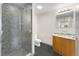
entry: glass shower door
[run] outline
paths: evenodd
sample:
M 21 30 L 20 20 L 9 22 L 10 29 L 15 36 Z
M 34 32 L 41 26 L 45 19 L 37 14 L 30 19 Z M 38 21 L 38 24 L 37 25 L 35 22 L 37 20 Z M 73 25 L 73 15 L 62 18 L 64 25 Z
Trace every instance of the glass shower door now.
M 25 7 L 22 12 L 22 18 L 21 22 L 22 22 L 21 26 L 22 38 L 22 48 L 28 50 L 26 51 L 32 52 L 32 18 L 31 14 L 32 12 L 31 5 L 27 5 L 29 6 L 23 6 Z M 28 8 L 27 9 L 27 7 L 28 7 Z
M 31 10 L 27 11 L 28 8 L 31 7 L 31 4 L 16 3 L 6 3 L 2 5 L 2 32 L 3 30 L 2 37 L 2 55 L 15 56 L 23 56 L 29 54 L 27 53 L 31 53 L 32 47 L 31 49 L 32 41 L 31 43 L 32 39 L 32 34 L 31 29 L 32 31 L 31 22 Z

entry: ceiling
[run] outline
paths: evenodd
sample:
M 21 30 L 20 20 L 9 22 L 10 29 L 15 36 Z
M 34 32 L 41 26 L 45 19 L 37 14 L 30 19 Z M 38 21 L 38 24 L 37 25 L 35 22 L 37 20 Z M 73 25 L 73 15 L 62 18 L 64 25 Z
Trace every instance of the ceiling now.
M 55 8 L 55 6 L 59 5 L 56 3 L 36 3 L 35 6 L 35 12 L 38 14 L 44 13 L 45 12 L 50 11 Z M 40 10 L 36 8 L 38 7 L 37 6 L 40 5 L 44 7 Z
M 35 3 L 35 10 L 36 14 L 40 14 L 50 11 L 55 10 L 59 8 L 61 8 L 65 6 L 72 6 L 77 3 Z M 37 9 L 37 6 L 40 5 L 43 7 L 41 10 Z

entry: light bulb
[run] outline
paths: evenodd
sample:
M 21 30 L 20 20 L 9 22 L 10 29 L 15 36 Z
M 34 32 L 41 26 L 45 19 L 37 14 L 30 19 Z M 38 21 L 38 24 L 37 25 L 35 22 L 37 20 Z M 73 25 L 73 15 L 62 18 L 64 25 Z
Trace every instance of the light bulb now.
M 42 5 L 37 5 L 37 9 L 41 10 L 43 7 Z

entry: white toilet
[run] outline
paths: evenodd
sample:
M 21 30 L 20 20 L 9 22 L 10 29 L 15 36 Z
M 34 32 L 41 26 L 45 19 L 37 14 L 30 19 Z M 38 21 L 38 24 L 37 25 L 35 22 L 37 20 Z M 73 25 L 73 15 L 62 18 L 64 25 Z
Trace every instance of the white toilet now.
M 39 39 L 35 39 L 35 46 L 40 47 L 41 40 Z
M 35 42 L 34 40 L 35 46 L 40 47 L 41 43 L 40 45 L 41 41 L 41 40 L 37 38 L 37 33 L 35 36 Z

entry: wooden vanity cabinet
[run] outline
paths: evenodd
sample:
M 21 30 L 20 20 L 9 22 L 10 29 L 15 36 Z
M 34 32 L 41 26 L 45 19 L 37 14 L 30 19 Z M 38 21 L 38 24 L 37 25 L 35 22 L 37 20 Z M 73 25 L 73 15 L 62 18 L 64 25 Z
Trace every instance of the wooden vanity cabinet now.
M 61 44 L 61 39 L 57 37 L 54 36 L 53 39 L 54 37 L 53 44 L 54 45 L 52 45 L 55 52 L 62 54 L 61 53 L 61 46 L 60 48 Z
M 53 36 L 53 37 L 52 41 L 53 39 L 52 44 L 53 50 L 61 55 L 66 56 L 74 56 L 75 54 L 75 40 L 65 38 L 56 36 Z

